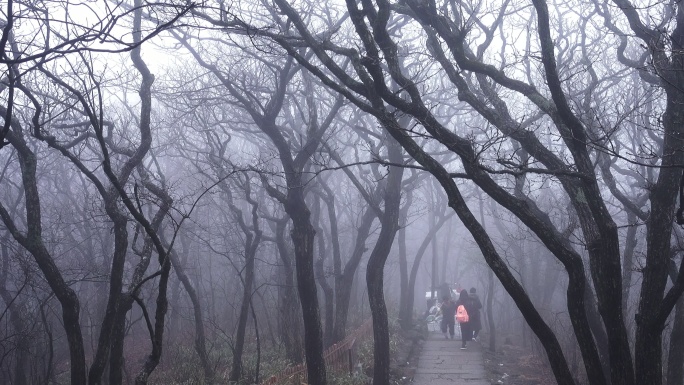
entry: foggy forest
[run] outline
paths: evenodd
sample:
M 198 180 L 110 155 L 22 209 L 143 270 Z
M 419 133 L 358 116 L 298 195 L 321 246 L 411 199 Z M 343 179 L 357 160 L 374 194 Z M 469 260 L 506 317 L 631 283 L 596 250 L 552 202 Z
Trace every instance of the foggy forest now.
M 382 385 L 403 384 L 393 368 L 401 360 L 400 341 L 418 341 L 428 331 L 430 310 L 447 293 L 476 288 L 482 304 L 482 350 L 495 354 L 507 343 L 532 354 L 557 385 L 684 385 L 684 6 L 679 1 L 617 0 L 1 0 L 0 17 L 0 385 L 243 384 Z

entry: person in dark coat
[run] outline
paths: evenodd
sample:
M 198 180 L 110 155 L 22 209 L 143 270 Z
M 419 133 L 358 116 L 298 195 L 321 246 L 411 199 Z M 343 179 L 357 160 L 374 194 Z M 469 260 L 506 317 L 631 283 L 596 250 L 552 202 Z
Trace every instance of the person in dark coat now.
M 469 322 L 459 322 L 461 330 L 462 340 L 462 344 L 461 349 L 466 349 L 467 342 L 472 340 L 473 331 L 471 322 L 469 318 Z M 471 300 L 470 299 L 467 290 L 463 289 L 460 293 L 459 299 L 456 303 L 457 309 L 460 304 L 464 306 L 469 317 L 470 318 L 471 311 L 474 311 Z
M 472 312 L 467 309 L 469 316 L 469 322 L 473 331 L 473 336 L 472 340 L 477 341 L 479 333 L 482 328 L 481 315 L 480 309 L 482 308 L 482 304 L 476 292 L 476 288 L 471 288 L 469 296 L 471 302 Z
M 445 298 L 443 297 L 447 297 L 451 298 L 452 296 L 452 292 L 450 287 L 448 283 L 444 282 L 439 286 L 438 291 L 438 298 L 443 299 Z
M 451 339 L 453 339 L 455 334 L 455 317 L 456 305 L 450 296 L 443 296 L 443 302 L 441 306 L 442 317 L 441 328 L 442 332 L 447 339 L 447 329 Z

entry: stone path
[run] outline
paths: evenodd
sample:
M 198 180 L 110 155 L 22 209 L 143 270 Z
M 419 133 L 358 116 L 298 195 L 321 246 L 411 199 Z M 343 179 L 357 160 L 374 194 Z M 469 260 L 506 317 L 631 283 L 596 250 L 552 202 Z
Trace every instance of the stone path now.
M 465 350 L 460 350 L 461 343 L 460 339 L 446 340 L 440 332 L 430 332 L 428 339 L 424 342 L 414 377 L 413 384 L 419 385 L 489 385 L 485 373 L 482 350 L 479 342 L 470 342 Z

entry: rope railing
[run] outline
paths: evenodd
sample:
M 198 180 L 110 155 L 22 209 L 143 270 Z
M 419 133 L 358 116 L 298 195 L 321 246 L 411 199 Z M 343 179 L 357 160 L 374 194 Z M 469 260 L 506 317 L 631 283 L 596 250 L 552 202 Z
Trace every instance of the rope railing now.
M 361 341 L 365 337 L 372 332 L 372 319 L 368 319 L 358 328 L 351 333 L 342 341 L 329 347 L 324 353 L 324 357 L 327 373 L 333 372 L 338 373 L 347 372 L 351 374 L 353 372 L 355 355 L 354 349 L 357 341 Z M 289 367 L 276 375 L 271 376 L 260 384 L 261 385 L 289 384 L 296 380 L 299 384 L 307 381 L 307 367 L 305 362 L 294 366 Z

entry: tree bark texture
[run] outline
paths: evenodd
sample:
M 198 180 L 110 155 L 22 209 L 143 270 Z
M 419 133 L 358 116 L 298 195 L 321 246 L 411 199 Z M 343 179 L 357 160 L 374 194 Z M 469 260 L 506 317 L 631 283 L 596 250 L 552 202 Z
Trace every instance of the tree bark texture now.
M 342 272 L 342 274 L 336 277 L 335 286 L 335 293 L 336 301 L 335 316 L 334 343 L 344 339 L 346 334 L 346 326 L 354 281 L 355 276 L 363 256 L 366 251 L 366 242 L 369 238 L 371 226 L 376 217 L 374 212 L 369 207 L 364 213 L 358 228 L 353 251 Z
M 390 383 L 390 346 L 387 309 L 384 298 L 384 267 L 396 234 L 399 229 L 399 215 L 401 200 L 401 183 L 403 175 L 403 168 L 390 165 L 388 179 L 385 189 L 384 210 L 380 218 L 382 227 L 376 243 L 369 258 L 366 273 L 366 279 L 369 301 L 373 322 L 374 350 L 373 385 L 384 385 Z M 396 141 L 388 138 L 387 143 L 389 161 L 395 164 L 400 164 L 403 160 L 401 147 Z
M 309 383 L 326 385 L 326 369 L 323 357 L 323 343 L 314 266 L 314 244 L 315 230 L 310 221 L 310 212 L 304 200 L 302 186 L 290 188 L 285 208 L 292 221 L 291 235 L 295 252 L 297 283 L 298 292 L 304 323 L 304 342 L 308 376 Z M 301 179 L 296 182 L 301 183 Z
M 279 287 L 279 331 L 280 337 L 285 347 L 286 355 L 291 362 L 296 363 L 301 361 L 303 357 L 303 351 L 301 319 L 300 311 L 301 307 L 298 302 L 294 270 L 294 262 L 292 258 L 284 235 L 287 225 L 287 218 L 276 223 L 276 243 L 282 266 L 282 271 L 279 275 L 284 280 Z
M 244 348 L 246 335 L 246 328 L 249 315 L 255 277 L 255 265 L 257 252 L 261 239 L 262 233 L 259 227 L 258 218 L 258 204 L 250 196 L 249 182 L 245 184 L 246 198 L 251 206 L 251 229 L 246 223 L 243 217 L 242 211 L 230 202 L 230 207 L 234 214 L 241 229 L 245 236 L 244 253 L 244 277 L 240 277 L 243 283 L 243 293 L 241 301 L 237 327 L 233 347 L 233 356 L 231 372 L 228 380 L 234 382 L 239 382 L 242 377 L 243 368 L 242 359 Z

